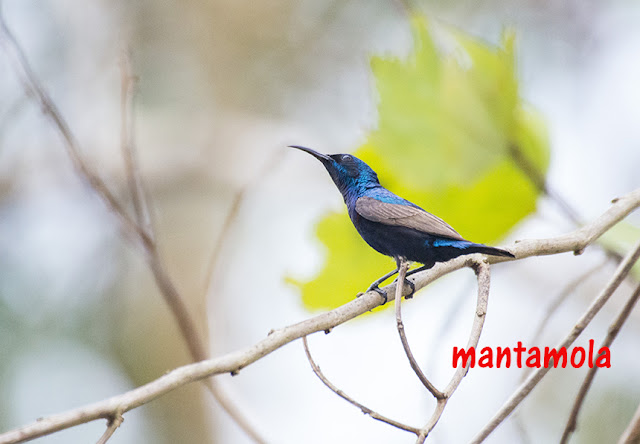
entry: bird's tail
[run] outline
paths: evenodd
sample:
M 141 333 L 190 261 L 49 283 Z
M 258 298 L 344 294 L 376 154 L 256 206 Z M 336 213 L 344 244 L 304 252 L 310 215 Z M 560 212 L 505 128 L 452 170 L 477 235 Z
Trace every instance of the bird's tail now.
M 474 244 L 472 248 L 474 252 L 483 253 L 483 254 L 513 258 L 516 257 L 511 253 L 503 249 L 492 247 L 482 244 Z

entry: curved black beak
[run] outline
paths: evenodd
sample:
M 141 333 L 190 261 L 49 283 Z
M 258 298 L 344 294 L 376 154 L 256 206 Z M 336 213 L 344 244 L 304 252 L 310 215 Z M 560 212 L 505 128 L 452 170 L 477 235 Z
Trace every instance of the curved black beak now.
M 310 154 L 316 158 L 324 163 L 332 160 L 329 156 L 318 152 L 312 149 L 305 147 L 301 146 L 291 145 L 290 148 L 295 148 L 301 150 Z

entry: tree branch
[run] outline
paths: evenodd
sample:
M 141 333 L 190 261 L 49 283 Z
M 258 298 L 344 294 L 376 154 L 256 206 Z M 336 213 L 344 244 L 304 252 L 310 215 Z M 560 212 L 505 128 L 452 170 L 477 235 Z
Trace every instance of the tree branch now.
M 315 332 L 329 330 L 381 305 L 384 301 L 379 293 L 371 291 L 342 306 L 299 323 L 274 331 L 266 338 L 247 348 L 208 360 L 180 367 L 145 385 L 120 395 L 83 407 L 42 419 L 26 426 L 0 435 L 0 444 L 16 443 L 101 418 L 108 418 L 120 407 L 124 413 L 186 384 L 221 373 L 235 373 L 288 343 Z M 547 255 L 584 249 L 599 236 L 640 206 L 640 188 L 614 201 L 610 208 L 591 223 L 578 230 L 553 238 L 521 241 L 508 248 L 518 259 L 537 255 Z M 481 257 L 490 264 L 512 260 L 493 256 L 484 257 L 478 253 L 457 258 L 411 276 L 417 291 L 444 275 L 464 267 L 473 266 Z M 393 283 L 383 288 L 387 293 L 394 292 L 397 284 Z M 499 424 L 501 420 L 488 431 L 487 435 Z M 531 377 L 542 378 L 536 374 Z
M 527 156 L 522 150 L 520 146 L 516 144 L 510 144 L 508 152 L 515 165 L 523 172 L 534 186 L 542 193 L 555 202 L 558 206 L 573 223 L 578 226 L 582 225 L 582 221 L 576 210 L 556 192 L 550 188 L 545 176 L 540 170 Z
M 134 97 L 138 78 L 133 73 L 130 48 L 126 47 L 122 50 L 120 63 L 121 79 L 121 150 L 125 165 L 128 186 L 138 226 L 154 239 L 154 230 L 150 220 L 146 195 L 140 175 L 134 137 L 135 133 Z
M 104 433 L 98 441 L 97 444 L 104 444 L 107 442 L 124 420 L 123 416 L 119 413 L 116 413 L 113 417 L 108 420 L 107 428 Z
M 478 260 L 470 263 L 469 266 L 473 268 L 476 274 L 478 283 L 478 292 L 476 310 L 472 327 L 466 349 L 477 347 L 482 330 L 487 310 L 490 284 L 490 268 L 487 262 Z M 449 383 L 443 393 L 443 398 L 438 399 L 436 407 L 430 419 L 421 430 L 421 431 L 415 444 L 423 444 L 428 435 L 438 422 L 449 400 L 467 373 L 471 362 L 468 360 L 465 366 L 459 366 L 456 370 Z
M 539 323 L 531 340 L 531 344 L 538 344 L 549 321 L 553 315 L 564 301 L 582 285 L 586 283 L 589 277 L 608 263 L 609 259 L 605 257 L 605 261 L 600 262 L 584 271 L 566 285 L 550 303 L 545 310 L 543 317 Z
M 625 257 L 609 282 L 578 321 L 564 340 L 556 346 L 556 349 L 565 348 L 569 347 L 587 326 L 628 274 L 633 266 L 640 256 L 640 241 Z M 511 396 L 488 423 L 478 433 L 474 438 L 472 443 L 480 443 L 489 436 L 502 421 L 504 421 L 513 411 L 528 395 L 543 377 L 550 371 L 552 367 L 541 367 L 532 373 L 527 379 Z M 593 227 L 586 232 L 598 232 Z
M 126 237 L 140 245 L 146 254 L 147 261 L 159 289 L 176 320 L 193 360 L 198 361 L 207 359 L 208 355 L 194 321 L 189 312 L 185 301 L 178 291 L 165 268 L 159 253 L 146 202 L 144 190 L 134 154 L 133 133 L 133 117 L 132 106 L 135 78 L 132 73 L 128 55 L 124 56 L 121 62 L 121 148 L 124 156 L 129 190 L 131 194 L 137 221 L 132 218 L 118 202 L 102 179 L 84 161 L 80 153 L 80 147 L 68 124 L 33 72 L 22 49 L 6 25 L 0 9 L 0 41 L 22 83 L 26 93 L 40 103 L 44 114 L 50 119 L 60 134 L 76 172 L 100 198 L 109 210 L 119 221 Z M 205 384 L 214 397 L 235 422 L 257 443 L 265 442 L 249 423 L 232 401 L 222 390 L 216 381 L 208 380 Z
M 404 286 L 400 285 L 395 288 L 395 311 L 397 328 L 402 344 L 403 348 L 408 359 L 411 367 L 418 378 L 422 383 L 436 399 L 442 399 L 445 395 L 437 389 L 427 378 L 419 366 L 411 350 L 406 336 L 401 313 L 401 302 L 403 287 Z M 406 273 L 409 266 L 409 262 L 402 258 L 399 265 L 397 282 L 405 282 Z
M 183 385 L 217 374 L 228 372 L 234 373 L 272 352 L 283 345 L 311 333 L 330 329 L 380 305 L 382 299 L 376 292 L 369 293 L 335 310 L 277 331 L 251 347 L 216 358 L 178 368 L 152 382 L 131 391 L 88 406 L 45 418 L 25 427 L 0 435 L 0 443 L 19 442 L 103 417 L 110 421 L 109 428 L 103 437 L 105 442 L 117 427 L 122 414 Z M 21 49 L 6 25 L 0 11 L 0 41 L 19 76 L 27 93 L 39 102 L 45 114 L 58 129 L 73 165 L 79 175 L 98 195 L 119 220 L 124 233 L 131 239 L 140 243 L 146 253 L 157 284 L 174 313 L 194 359 L 205 359 L 206 352 L 184 302 L 163 266 L 151 233 L 133 219 L 118 202 L 101 178 L 82 159 L 78 143 L 56 106 L 38 82 Z M 521 241 L 511 248 L 518 259 L 536 255 L 554 254 L 569 251 L 579 254 L 592 242 L 639 205 L 640 189 L 614 202 L 610 209 L 593 223 L 569 234 L 551 239 Z M 477 264 L 479 256 L 474 255 L 450 261 L 414 276 L 417 291 L 442 275 L 466 266 Z M 466 373 L 466 368 L 459 368 L 445 391 L 445 395 L 454 391 Z M 437 406 L 432 419 L 423 430 L 431 430 L 440 416 L 448 398 L 446 396 Z M 138 204 L 134 198 L 135 215 L 141 220 L 142 200 Z M 478 311 L 476 319 L 480 324 L 479 336 L 485 311 Z M 606 295 L 600 305 L 581 328 L 585 327 L 606 300 Z M 489 257 L 489 263 L 497 263 L 510 259 Z M 129 169 L 134 181 L 135 165 L 131 163 Z M 139 185 L 130 185 L 132 190 L 141 190 Z M 391 292 L 396 287 L 392 284 L 385 288 Z M 479 305 L 482 286 L 479 281 Z M 476 322 L 469 341 L 474 337 Z
M 326 378 L 319 367 L 312 358 L 308 345 L 307 336 L 303 336 L 302 339 L 305 353 L 314 373 L 330 390 L 353 405 L 361 410 L 364 414 L 368 415 L 372 418 L 390 425 L 399 429 L 418 434 L 420 429 L 398 422 L 380 414 L 355 400 L 338 388 Z
M 415 373 L 437 400 L 436 407 L 429 421 L 420 429 L 411 427 L 388 419 L 374 412 L 376 416 L 372 415 L 371 410 L 349 397 L 327 380 L 313 360 L 308 348 L 306 335 L 303 339 L 304 347 L 309 361 L 314 372 L 330 389 L 343 398 L 374 418 L 404 430 L 414 432 L 417 436 L 417 443 L 423 443 L 440 418 L 449 399 L 457 388 L 467 372 L 470 365 L 470 361 L 464 366 L 459 366 L 451 379 L 444 392 L 440 392 L 427 379 L 421 370 L 411 351 L 405 334 L 401 313 L 401 301 L 405 285 L 395 285 L 395 294 L 396 321 L 399 334 L 406 354 Z M 490 280 L 489 266 L 486 262 L 478 261 L 469 263 L 476 273 L 478 282 L 478 298 L 474 320 L 467 346 L 468 348 L 477 346 L 482 329 L 487 309 Z M 398 266 L 398 282 L 404 282 L 409 264 L 406 259 L 400 258 Z
M 220 256 L 225 240 L 227 239 L 237 217 L 240 208 L 247 194 L 258 184 L 262 183 L 265 177 L 281 160 L 284 152 L 284 147 L 280 151 L 269 157 L 268 161 L 263 164 L 258 172 L 252 175 L 251 179 L 242 186 L 234 195 L 232 201 L 229 211 L 227 213 L 221 229 L 209 259 L 203 287 L 203 291 L 205 295 L 211 292 L 214 273 L 218 265 Z
M 99 176 L 84 163 L 81 156 L 78 142 L 57 107 L 39 83 L 20 46 L 6 24 L 1 9 L 0 12 L 0 43 L 3 47 L 10 61 L 10 65 L 14 68 L 23 85 L 26 93 L 40 104 L 43 113 L 50 119 L 61 136 L 68 154 L 77 173 L 90 187 L 95 190 L 108 209 L 120 220 L 123 231 L 127 237 L 136 241 L 140 241 L 144 244 L 150 241 L 148 237 L 122 207 Z
M 577 395 L 568 420 L 563 433 L 560 443 L 566 444 L 577 425 L 577 417 L 597 372 L 598 368 L 596 361 L 599 356 L 594 356 L 593 366 L 590 367 Z M 610 347 L 617 336 L 620 330 L 628 318 L 632 310 L 640 297 L 640 284 L 631 296 L 627 301 L 623 308 L 609 328 L 608 334 L 600 346 L 600 348 L 606 347 Z

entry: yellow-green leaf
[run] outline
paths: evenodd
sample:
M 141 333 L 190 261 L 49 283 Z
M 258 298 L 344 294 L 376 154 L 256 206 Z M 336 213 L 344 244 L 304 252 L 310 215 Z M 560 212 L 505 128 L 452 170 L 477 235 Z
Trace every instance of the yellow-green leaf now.
M 355 154 L 376 170 L 383 185 L 446 220 L 464 237 L 474 242 L 494 243 L 504 236 L 515 224 L 534 211 L 539 190 L 512 158 L 513 148 L 543 178 L 548 165 L 549 153 L 545 126 L 540 117 L 519 98 L 514 58 L 514 35 L 506 32 L 499 49 L 455 31 L 449 32 L 458 47 L 444 55 L 433 41 L 426 19 L 418 17 L 412 21 L 415 47 L 408 59 L 372 56 L 371 66 L 378 95 L 378 124 Z M 378 277 L 394 267 L 394 261 L 372 250 L 357 234 L 345 212 L 341 214 L 332 213 L 319 221 L 317 235 L 328 251 L 325 265 L 316 278 L 304 283 L 299 282 L 305 305 L 310 308 L 332 308 L 348 301 Z M 333 187 L 327 177 L 327 188 Z

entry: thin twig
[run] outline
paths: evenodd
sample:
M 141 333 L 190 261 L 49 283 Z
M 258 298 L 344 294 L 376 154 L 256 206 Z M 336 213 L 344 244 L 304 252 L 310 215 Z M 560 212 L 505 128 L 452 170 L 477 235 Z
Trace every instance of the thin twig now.
M 640 241 L 625 257 L 618 267 L 610 281 L 595 299 L 589 308 L 581 317 L 564 340 L 557 345 L 556 349 L 558 350 L 563 347 L 568 348 L 582 332 L 587 326 L 628 274 L 640 255 Z M 480 443 L 490 435 L 513 411 L 528 395 L 539 382 L 553 367 L 542 367 L 533 372 L 527 379 L 509 398 L 494 416 L 478 433 L 473 439 L 472 443 Z
M 185 304 L 161 264 L 156 245 L 153 240 L 145 230 L 133 220 L 115 198 L 106 185 L 92 169 L 85 163 L 80 154 L 79 146 L 67 123 L 49 96 L 40 84 L 32 70 L 21 48 L 4 22 L 2 15 L 0 15 L 0 41 L 4 47 L 27 92 L 41 103 L 43 111 L 51 120 L 63 139 L 66 149 L 79 176 L 86 181 L 102 200 L 110 211 L 119 219 L 124 230 L 130 237 L 140 243 L 145 251 L 155 278 L 162 293 L 170 306 L 187 341 L 192 337 L 197 337 L 197 330 L 191 319 Z M 194 341 L 189 346 L 192 355 L 196 358 L 203 359 L 204 346 Z M 139 182 L 134 181 L 135 190 L 131 193 L 137 193 Z M 125 148 L 132 146 L 125 143 Z M 133 168 L 131 174 L 135 174 Z
M 558 192 L 549 186 L 546 177 L 517 144 L 511 144 L 508 151 L 514 163 L 527 177 L 536 188 L 558 206 L 568 219 L 577 226 L 583 225 L 583 220 L 576 209 L 569 204 Z M 610 258 L 619 262 L 622 258 L 618 252 L 604 244 L 598 245 L 606 254 Z
M 101 437 L 97 442 L 97 444 L 105 444 L 115 432 L 120 425 L 121 425 L 124 420 L 123 416 L 118 413 L 112 416 L 114 417 L 109 418 L 108 422 L 108 426 L 104 433 Z
M 548 196 L 551 200 L 555 202 L 558 206 L 573 223 L 578 226 L 582 225 L 582 221 L 577 212 L 573 207 L 556 192 L 549 187 L 545 175 L 539 169 L 527 156 L 522 150 L 520 146 L 516 144 L 510 144 L 508 152 L 515 165 L 519 168 L 536 188 L 542 193 Z
M 427 378 L 419 366 L 412 352 L 407 339 L 401 313 L 401 301 L 403 289 L 403 285 L 397 285 L 395 293 L 395 311 L 397 328 L 402 344 L 403 348 L 408 359 L 411 367 L 419 379 L 422 383 L 436 399 L 442 399 L 444 396 Z M 398 282 L 404 283 L 409 264 L 406 259 L 401 258 L 398 270 Z
M 146 191 L 139 170 L 135 148 L 134 134 L 134 120 L 133 105 L 134 89 L 137 78 L 133 73 L 130 56 L 130 52 L 127 48 L 123 53 L 121 61 L 121 104 L 122 116 L 121 145 L 127 176 L 127 180 L 138 224 L 144 229 L 152 243 L 147 247 L 148 261 L 157 284 L 178 323 L 182 334 L 189 349 L 192 360 L 196 362 L 206 360 L 209 356 L 185 303 L 165 269 L 157 247 L 155 229 L 151 219 Z M 212 379 L 207 379 L 203 382 L 216 401 L 231 418 L 255 443 L 264 443 L 265 441 L 224 390 L 219 381 Z
M 476 348 L 478 344 L 482 331 L 487 311 L 490 285 L 490 268 L 487 262 L 481 261 L 474 261 L 469 263 L 469 266 L 473 268 L 477 276 L 478 290 L 476 309 L 472 326 L 466 349 Z M 466 365 L 462 365 L 458 366 L 448 385 L 443 392 L 444 398 L 438 399 L 436 407 L 430 419 L 421 430 L 421 432 L 415 444 L 422 444 L 438 422 L 449 400 L 467 373 L 470 365 L 470 360 L 467 360 Z
M 42 106 L 45 114 L 49 116 L 59 129 L 73 164 L 80 174 L 101 197 L 107 206 L 121 221 L 125 233 L 141 242 L 149 253 L 148 245 L 154 245 L 141 227 L 133 221 L 122 208 L 100 178 L 84 164 L 80 156 L 77 142 L 71 133 L 68 126 L 53 103 L 40 86 L 34 81 L 35 77 L 18 45 L 4 23 L 0 14 L 0 40 L 15 66 L 20 67 L 18 71 L 27 91 L 38 99 Z M 120 401 L 129 399 L 131 402 L 128 409 L 134 408 L 181 385 L 221 372 L 225 362 L 234 353 L 217 359 L 182 367 L 143 387 L 111 399 Z M 577 230 L 579 239 L 570 239 L 561 237 L 551 240 L 553 244 L 541 246 L 537 253 L 532 252 L 533 246 L 530 242 L 513 249 L 521 252 L 520 258 L 536 254 L 554 254 L 566 250 L 567 245 L 575 245 L 574 251 L 579 252 L 602 233 Z M 466 261 L 457 261 L 449 265 L 441 267 L 434 271 L 416 275 L 416 279 L 421 278 L 423 284 L 443 273 L 465 265 Z M 286 341 L 281 344 L 271 342 L 272 350 L 265 349 L 252 350 L 248 361 L 253 362 L 286 342 L 287 337 L 279 338 Z M 379 305 L 380 298 L 374 299 L 375 295 L 368 295 L 369 305 Z M 107 412 L 94 417 L 111 417 L 116 410 L 110 408 Z M 59 423 L 49 424 L 50 430 L 58 430 L 64 427 Z M 87 411 L 81 412 L 82 420 L 71 425 L 92 420 L 83 415 Z M 244 364 L 236 362 L 235 371 L 242 368 Z M 217 372 L 206 365 L 218 364 Z M 359 308 L 346 316 L 354 317 L 361 307 Z M 104 404 L 98 403 L 91 407 L 100 407 L 104 408 Z M 131 400 L 124 395 L 136 394 Z M 69 413 L 76 413 L 74 421 L 78 421 L 77 410 Z M 43 420 L 40 424 L 46 425 L 47 421 Z M 496 259 L 495 262 L 500 262 L 505 259 Z M 335 326 L 347 319 L 341 319 Z M 607 225 L 609 221 L 605 220 L 603 225 Z M 625 208 L 624 204 L 616 209 Z M 332 318 L 330 324 L 337 321 Z M 365 301 L 365 297 L 358 300 Z M 42 427 L 35 427 L 41 431 Z
M 176 320 L 193 360 L 200 361 L 209 357 L 192 316 L 189 311 L 185 300 L 179 292 L 165 267 L 158 248 L 154 227 L 150 220 L 146 195 L 138 165 L 134 140 L 134 124 L 133 101 L 136 78 L 132 71 L 129 51 L 124 51 L 121 60 L 121 110 L 122 114 L 121 129 L 121 149 L 125 163 L 127 182 L 134 209 L 136 221 L 140 233 L 145 236 L 142 243 L 146 255 L 147 261 L 159 289 Z M 93 174 L 87 167 L 79 172 L 83 174 Z M 78 156 L 81 165 L 85 165 L 84 161 Z M 113 211 L 125 211 L 121 207 Z M 100 189 L 94 189 L 100 194 Z
M 121 150 L 125 165 L 128 187 L 137 223 L 153 240 L 154 236 L 154 230 L 151 224 L 145 191 L 140 175 L 135 142 L 135 123 L 134 100 L 138 78 L 133 73 L 130 48 L 126 47 L 122 51 L 120 63 L 121 77 Z
M 10 61 L 10 65 L 14 68 L 27 94 L 39 102 L 43 112 L 52 122 L 62 138 L 65 147 L 74 167 L 80 176 L 90 187 L 96 191 L 108 209 L 120 220 L 123 230 L 127 237 L 143 244 L 147 244 L 150 240 L 146 234 L 124 210 L 99 176 L 85 164 L 81 156 L 78 142 L 56 106 L 39 82 L 26 58 L 22 49 L 7 26 L 0 9 L 0 43 L 3 47 Z
M 315 332 L 330 330 L 381 305 L 385 301 L 379 293 L 370 291 L 342 306 L 304 321 L 274 331 L 266 338 L 249 347 L 208 360 L 179 367 L 151 382 L 126 393 L 63 413 L 50 416 L 0 435 L 0 444 L 10 444 L 31 439 L 101 418 L 109 418 L 118 408 L 123 413 L 147 403 L 179 387 L 217 374 L 237 372 L 288 343 Z M 582 250 L 632 211 L 640 206 L 640 188 L 615 200 L 609 209 L 591 223 L 570 233 L 553 238 L 521 241 L 508 248 L 518 260 L 527 257 Z M 475 254 L 457 258 L 416 274 L 412 276 L 416 292 L 442 276 L 465 267 L 473 266 L 480 258 L 489 263 L 504 262 L 503 258 Z M 394 291 L 397 284 L 393 283 L 383 288 L 387 294 Z M 501 420 L 486 433 L 490 433 Z
M 349 396 L 343 391 L 330 382 L 322 372 L 320 368 L 313 359 L 308 346 L 307 336 L 303 336 L 302 340 L 306 355 L 314 373 L 329 389 L 339 396 L 359 409 L 365 414 L 379 421 L 384 422 L 392 426 L 415 434 L 419 433 L 420 429 L 415 427 L 410 426 L 394 420 L 382 415 L 358 402 Z
M 618 444 L 637 444 L 640 440 L 640 404 L 634 414 L 629 424 L 625 430 L 620 437 Z
M 474 269 L 477 279 L 478 289 L 476 309 L 474 316 L 474 320 L 467 344 L 465 349 L 477 348 L 478 343 L 481 335 L 488 306 L 488 301 L 490 286 L 490 267 L 486 261 L 476 259 L 468 265 Z M 444 391 L 445 397 L 449 398 L 457 388 L 466 374 L 471 363 L 467 361 L 467 366 L 459 366 Z
M 231 206 L 227 214 L 224 222 L 214 246 L 208 265 L 205 277 L 205 282 L 203 288 L 203 298 L 212 292 L 213 277 L 219 262 L 219 258 L 225 243 L 234 224 L 237 218 L 239 210 L 246 196 L 249 192 L 281 159 L 284 148 L 278 153 L 269 157 L 269 161 L 265 163 L 257 174 L 252 175 L 252 179 L 248 182 L 234 195 Z M 258 433 L 255 428 L 238 408 L 231 398 L 225 393 L 223 387 L 214 379 L 207 379 L 207 386 L 218 402 L 223 408 L 245 432 L 257 443 L 265 443 L 266 441 Z
M 148 262 L 160 291 L 176 320 L 193 360 L 198 361 L 206 359 L 208 355 L 185 302 L 163 266 L 150 224 L 144 193 L 133 151 L 133 113 L 129 110 L 132 99 L 134 78 L 130 71 L 130 66 L 123 63 L 122 70 L 122 94 L 121 105 L 123 110 L 122 135 L 122 149 L 124 154 L 130 191 L 139 223 L 132 219 L 119 203 L 103 181 L 84 161 L 80 153 L 79 145 L 69 126 L 35 75 L 22 49 L 6 25 L 0 10 L 0 42 L 10 58 L 27 94 L 33 97 L 41 104 L 43 112 L 52 122 L 62 137 L 68 154 L 78 175 L 97 193 L 111 213 L 115 215 L 128 238 L 141 245 L 146 254 Z M 223 408 L 255 442 L 265 442 L 249 424 L 229 398 L 221 391 L 216 382 L 208 381 L 206 385 Z
M 597 359 L 600 355 L 595 356 L 591 367 L 590 367 L 577 395 L 561 439 L 561 444 L 566 444 L 577 425 L 577 419 L 578 415 L 597 372 L 598 366 L 596 365 Z M 600 346 L 599 350 L 605 347 L 609 348 L 617 336 L 620 330 L 628 318 L 635 305 L 640 297 L 640 284 L 631 296 L 627 301 L 622 309 L 614 321 L 610 326 L 606 337 Z
M 211 254 L 205 276 L 205 281 L 203 287 L 204 296 L 210 294 L 214 275 L 217 268 L 222 250 L 231 230 L 235 224 L 239 210 L 247 194 L 258 184 L 262 182 L 267 174 L 281 161 L 285 148 L 281 148 L 280 150 L 269 157 L 268 161 L 265 162 L 256 174 L 251 174 L 251 179 L 247 182 L 237 191 L 233 197 L 229 211 L 227 213 Z
M 599 263 L 595 266 L 588 269 L 566 285 L 563 289 L 551 302 L 546 309 L 544 315 L 537 328 L 532 338 L 531 343 L 535 345 L 539 343 L 543 333 L 551 318 L 556 311 L 565 300 L 581 286 L 588 281 L 588 278 L 593 275 L 593 273 L 603 267 L 609 260 L 609 258 L 605 258 L 603 262 Z M 522 371 L 520 382 L 524 381 L 530 372 Z

